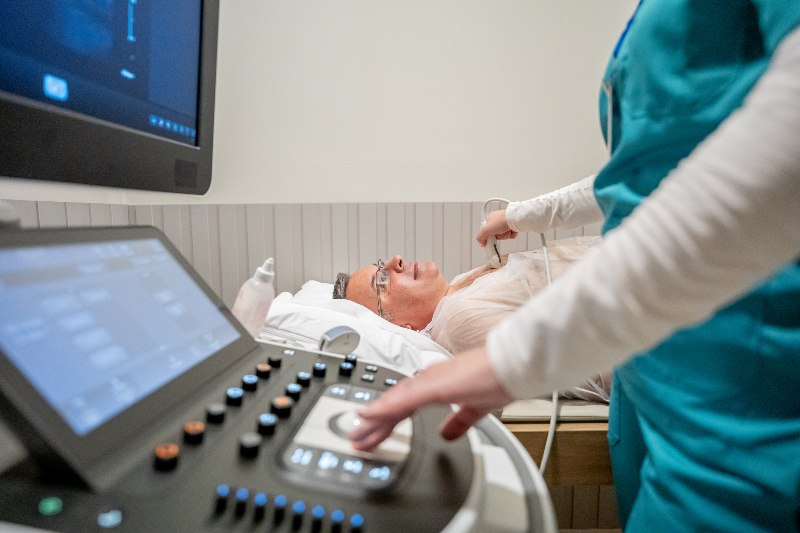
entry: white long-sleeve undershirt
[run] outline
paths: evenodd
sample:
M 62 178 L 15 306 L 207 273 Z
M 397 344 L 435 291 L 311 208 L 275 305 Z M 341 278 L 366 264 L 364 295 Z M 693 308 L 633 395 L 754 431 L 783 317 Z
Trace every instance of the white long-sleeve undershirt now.
M 508 391 L 517 398 L 534 397 L 576 385 L 600 369 L 609 368 L 654 345 L 678 329 L 700 322 L 800 255 L 800 30 L 794 30 L 781 44 L 770 65 L 741 107 L 667 176 L 657 190 L 580 263 L 490 333 L 486 348 L 493 368 Z
M 531 199 L 519 202 L 511 202 L 506 208 L 506 221 L 510 229 L 518 232 L 529 231 L 543 233 L 554 228 L 568 229 L 584 225 L 602 221 L 603 214 L 598 205 L 594 193 L 593 187 L 595 176 L 593 175 L 557 190 Z

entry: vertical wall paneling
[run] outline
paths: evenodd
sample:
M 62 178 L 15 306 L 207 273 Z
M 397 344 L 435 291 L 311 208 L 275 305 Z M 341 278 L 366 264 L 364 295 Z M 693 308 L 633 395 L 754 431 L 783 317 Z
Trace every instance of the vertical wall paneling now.
M 43 228 L 56 227 L 67 227 L 66 205 L 61 202 L 42 201 L 38 203 L 39 226 Z
M 461 264 L 462 252 L 462 248 L 467 247 L 469 244 L 464 238 L 462 231 L 462 224 L 461 217 L 462 215 L 461 204 L 455 203 L 445 203 L 443 207 L 442 243 L 442 258 L 441 269 L 446 279 L 450 280 L 457 275 L 464 271 Z
M 294 287 L 294 260 L 292 251 L 293 241 L 294 240 L 292 222 L 291 205 L 285 204 L 275 205 L 274 212 L 275 234 L 275 265 L 276 269 L 275 284 L 275 288 L 278 293 L 286 291 L 294 292 L 300 287 Z
M 443 203 L 433 203 L 433 221 L 431 229 L 431 237 L 433 248 L 432 260 L 441 266 L 444 262 L 444 250 L 443 227 Z
M 247 256 L 248 260 L 245 271 L 248 277 L 269 257 L 266 247 L 266 240 L 264 239 L 265 217 L 265 211 L 264 206 L 254 204 L 245 206 L 245 230 L 247 242 Z
M 373 263 L 379 258 L 379 252 L 377 246 L 377 211 L 375 203 L 358 204 L 358 267 Z
M 129 214 L 128 206 L 120 205 L 111 205 L 111 226 L 127 226 L 131 224 Z
M 7 200 L 8 203 L 11 204 L 20 220 L 20 226 L 27 229 L 38 228 L 39 226 L 39 216 L 37 203 L 33 201 L 15 200 Z
M 350 249 L 348 245 L 349 240 L 348 231 L 348 206 L 345 204 L 333 204 L 331 207 L 331 217 L 330 221 L 333 264 L 332 277 L 335 281 L 335 276 L 340 272 L 349 273 L 351 272 L 349 259 Z
M 401 255 L 412 258 L 413 260 L 417 260 L 421 259 L 416 255 L 416 250 L 415 227 L 416 227 L 415 204 L 411 203 L 405 203 L 404 205 L 404 240 L 405 244 L 403 253 Z
M 81 203 L 67 202 L 65 206 L 68 227 L 87 227 L 91 226 L 90 208 L 89 204 Z
M 192 205 L 190 209 L 192 233 L 191 232 L 193 254 L 192 252 L 191 261 L 198 273 L 215 292 L 220 295 L 219 287 L 215 285 L 211 275 L 211 252 L 209 232 L 209 206 L 205 205 Z
M 322 274 L 321 281 L 332 283 L 335 279 L 335 273 L 333 267 L 333 254 L 331 234 L 331 204 L 319 204 L 320 245 L 320 266 Z
M 333 283 L 337 272 L 350 272 L 376 260 L 399 254 L 410 261 L 436 261 L 447 279 L 486 263 L 485 252 L 473 239 L 482 221 L 482 202 L 446 203 L 285 204 L 132 206 L 51 202 L 10 201 L 21 217 L 23 226 L 28 228 L 43 227 L 130 225 L 152 225 L 161 229 L 227 305 L 232 305 L 239 287 L 267 257 L 274 257 L 276 264 L 275 286 L 277 291 L 295 292 L 309 279 Z M 513 241 L 501 241 L 501 252 L 535 249 L 540 246 L 539 234 L 526 232 Z M 601 225 L 595 224 L 564 231 L 549 231 L 545 236 L 549 240 L 574 236 L 599 234 Z
M 111 226 L 111 206 L 106 204 L 100 204 L 92 203 L 90 206 L 90 218 L 92 227 L 96 227 Z
M 376 204 L 376 252 L 378 257 L 389 258 L 397 252 L 388 251 L 387 240 L 387 208 L 385 203 Z
M 364 265 L 360 263 L 359 244 L 360 235 L 359 230 L 359 209 L 358 204 L 347 204 L 347 236 L 348 266 L 346 272 L 350 273 Z M 373 258 L 370 263 L 376 259 Z
M 389 257 L 398 254 L 406 258 L 405 235 L 405 209 L 403 204 L 399 203 L 389 203 L 386 208 L 386 226 L 387 230 L 386 249 L 387 247 L 386 256 Z
M 319 204 L 302 204 L 302 221 L 303 235 L 302 242 L 297 245 L 302 246 L 303 256 L 303 280 L 314 280 L 325 281 L 328 277 L 327 272 L 323 276 L 322 265 L 322 236 Z
M 299 204 L 292 204 L 291 208 L 293 230 L 294 240 L 292 244 L 292 256 L 296 266 L 294 270 L 294 280 L 293 287 L 299 288 L 307 280 L 303 275 L 303 250 L 302 246 L 303 240 L 302 213 L 302 206 Z
M 433 223 L 433 204 L 417 204 L 415 210 L 415 241 L 414 260 L 419 261 L 428 261 L 433 260 L 434 255 L 433 250 L 433 237 L 432 233 Z
M 246 278 L 245 270 L 247 259 L 247 249 L 240 241 L 240 237 L 245 235 L 246 228 L 243 222 L 237 219 L 237 205 L 220 205 L 219 210 L 219 247 L 222 260 L 220 262 L 221 296 L 227 306 L 232 307 L 241 284 Z
M 482 202 L 476 202 L 472 204 L 472 229 L 471 235 L 476 235 L 483 221 Z M 472 267 L 474 268 L 486 263 L 485 249 L 477 245 L 472 248 Z
M 478 246 L 474 239 L 475 234 L 472 230 L 472 213 L 471 204 L 465 202 L 459 204 L 461 215 L 461 219 L 460 238 L 468 240 L 462 244 L 461 250 L 460 267 L 460 272 L 466 272 L 472 269 L 472 249 Z
M 153 206 L 139 205 L 141 206 L 134 206 L 134 217 L 133 224 L 143 226 L 153 225 Z
M 185 258 L 191 261 L 191 257 L 186 255 L 182 248 L 182 231 L 180 217 L 180 211 L 178 206 L 163 206 L 163 231 L 172 244 L 181 251 Z

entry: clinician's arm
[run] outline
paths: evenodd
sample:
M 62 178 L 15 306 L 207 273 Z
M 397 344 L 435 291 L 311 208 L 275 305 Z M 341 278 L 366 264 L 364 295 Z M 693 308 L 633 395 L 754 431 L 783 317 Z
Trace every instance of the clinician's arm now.
M 364 411 L 364 427 L 354 435 L 356 447 L 375 446 L 393 412 L 412 412 L 429 401 L 461 403 L 462 411 L 453 415 L 442 432 L 451 438 L 458 435 L 489 405 L 495 407 L 507 397 L 536 397 L 577 384 L 599 368 L 609 368 L 654 345 L 678 329 L 700 322 L 800 255 L 800 29 L 796 29 L 783 40 L 770 65 L 742 106 L 684 160 L 621 226 L 607 235 L 602 245 L 490 334 L 485 348 L 468 355 L 472 366 L 491 369 L 484 377 L 448 385 L 448 366 L 458 368 L 459 356 L 429 374 L 430 367 L 404 389 L 390 390 Z M 480 402 L 471 402 L 468 390 L 480 391 Z M 451 391 L 456 387 L 459 392 L 424 394 L 416 391 Z
M 488 215 L 486 222 L 481 227 L 476 235 L 476 239 L 481 246 L 485 246 L 488 237 L 494 235 L 499 240 L 515 238 L 518 232 L 531 231 L 542 233 L 555 228 L 570 229 L 583 225 L 601 222 L 603 218 L 602 212 L 597 204 L 593 188 L 595 176 L 593 175 L 557 190 L 525 201 L 509 203 L 505 210 L 494 211 Z

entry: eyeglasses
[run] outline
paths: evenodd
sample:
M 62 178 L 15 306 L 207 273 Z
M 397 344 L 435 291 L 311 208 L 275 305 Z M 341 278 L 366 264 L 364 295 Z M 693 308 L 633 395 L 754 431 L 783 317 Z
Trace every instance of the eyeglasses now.
M 390 272 L 385 269 L 385 262 L 380 258 L 375 264 L 377 267 L 375 278 L 375 287 L 377 298 L 378 313 L 381 318 L 385 318 L 383 313 L 382 304 L 382 292 L 389 293 Z

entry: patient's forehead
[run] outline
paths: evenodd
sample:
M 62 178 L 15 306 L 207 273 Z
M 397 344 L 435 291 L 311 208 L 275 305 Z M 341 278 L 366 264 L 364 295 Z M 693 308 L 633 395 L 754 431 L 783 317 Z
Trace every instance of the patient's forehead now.
M 357 270 L 351 274 L 347 287 L 345 297 L 375 311 L 377 308 L 377 296 L 374 291 L 373 280 L 374 276 L 377 271 L 377 267 L 373 265 L 368 265 Z

